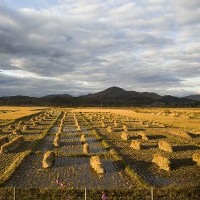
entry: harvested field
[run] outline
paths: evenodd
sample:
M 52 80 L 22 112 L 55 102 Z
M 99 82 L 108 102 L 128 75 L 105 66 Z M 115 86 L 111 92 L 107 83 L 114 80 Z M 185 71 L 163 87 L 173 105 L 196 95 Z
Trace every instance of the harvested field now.
M 1 108 L 0 106 L 0 119 L 7 120 L 16 119 L 29 115 L 34 114 L 40 112 L 44 109 L 46 108 L 44 107 L 45 108 L 37 107 L 9 107 L 5 106 L 7 107 L 2 106 Z
M 30 187 L 34 188 L 43 187 L 60 187 L 60 185 L 57 185 L 56 180 L 58 180 L 68 187 L 73 189 L 77 188 L 81 189 L 82 188 L 91 188 L 101 189 L 105 188 L 109 189 L 120 188 L 120 187 L 125 188 L 127 187 L 130 188 L 134 187 L 134 183 L 124 174 L 124 172 L 119 169 L 117 165 L 111 161 L 107 160 L 103 160 L 103 165 L 107 173 L 102 177 L 98 176 L 90 167 L 89 158 L 85 157 L 56 157 L 55 160 L 54 167 L 46 170 L 41 168 L 42 155 L 31 155 L 26 162 L 23 162 L 21 166 L 23 170 L 17 170 L 16 176 L 14 175 L 7 184 L 7 186 L 12 186 L 28 188 Z
M 122 110 L 106 110 L 75 109 L 70 111 L 66 109 L 51 109 L 38 112 L 17 121 L 5 121 L 5 124 L 1 126 L 0 138 L 7 137 L 10 141 L 19 136 L 24 137 L 24 143 L 12 151 L 4 154 L 0 154 L 0 170 L 2 179 L 0 183 L 5 186 L 28 188 L 65 187 L 69 189 L 84 189 L 85 187 L 89 189 L 129 189 L 145 187 L 165 187 L 171 185 L 179 187 L 197 187 L 200 183 L 200 175 L 199 158 L 196 153 L 200 151 L 200 143 L 199 130 L 192 126 L 191 130 L 181 126 L 175 126 L 167 120 L 165 124 L 161 119 L 169 116 L 161 115 L 157 121 L 149 117 L 146 118 L 138 117 L 140 112 L 131 111 L 126 113 Z M 43 169 L 42 162 L 46 151 L 52 151 L 55 156 L 53 164 L 50 168 Z M 98 174 L 90 165 L 90 158 L 94 156 L 98 156 L 102 163 L 101 165 L 105 173 Z M 159 162 L 152 162 L 154 155 L 161 155 L 165 158 L 170 161 L 170 170 L 162 170 L 163 166 L 158 166 Z M 16 127 L 21 131 L 19 134 L 12 134 Z M 155 116 L 148 113 L 148 109 L 144 109 L 145 116 Z M 184 137 L 179 133 L 187 133 L 190 137 Z M 12 168 L 12 173 L 6 174 L 8 168 Z M 58 137 L 58 145 L 55 145 L 56 134 Z M 24 152 L 30 152 L 27 156 L 23 158 Z M 17 163 L 18 166 L 12 166 L 12 163 Z M 176 134 L 172 134 L 175 130 L 179 130 Z M 2 143 L 5 142 L 3 138 Z
M 129 134 L 130 140 L 135 140 L 141 143 L 141 150 L 135 150 L 130 147 L 130 142 L 121 140 L 121 133 L 115 128 L 111 135 L 105 128 L 103 128 L 99 125 L 98 120 L 104 114 L 96 112 L 97 116 L 93 118 L 92 124 L 96 126 L 98 131 L 101 136 L 114 145 L 115 149 L 122 157 L 125 162 L 146 182 L 153 185 L 158 186 L 162 186 L 170 184 L 176 184 L 187 185 L 189 181 L 190 184 L 197 185 L 199 184 L 200 170 L 191 159 L 194 152 L 196 152 L 199 148 L 198 144 L 198 140 L 191 141 L 191 138 L 187 141 L 181 137 L 174 136 L 170 134 L 171 127 L 160 127 L 155 123 L 145 121 L 145 123 L 140 123 L 141 121 L 137 119 L 129 117 L 129 118 L 122 115 L 119 117 L 117 122 L 125 121 L 129 121 L 128 128 L 129 126 Z M 158 143 L 164 139 L 173 144 L 173 152 L 171 152 L 169 145 L 168 148 L 171 153 L 163 152 L 166 157 L 172 159 L 172 170 L 169 172 L 160 171 L 151 161 L 154 154 L 162 152 L 158 147 Z M 148 123 L 149 124 L 155 124 L 148 127 L 148 128 L 143 125 Z M 108 121 L 109 116 L 106 112 L 106 121 Z M 110 114 L 110 120 L 113 114 Z M 148 139 L 144 138 L 148 136 Z M 182 178 L 180 177 L 182 172 Z

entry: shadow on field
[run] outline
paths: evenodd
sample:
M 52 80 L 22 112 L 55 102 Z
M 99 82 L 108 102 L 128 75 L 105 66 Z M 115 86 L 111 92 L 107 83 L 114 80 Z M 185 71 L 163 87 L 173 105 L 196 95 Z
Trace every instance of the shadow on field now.
M 97 143 L 99 140 L 95 138 L 87 137 L 89 138 L 86 138 L 88 144 L 90 144 Z
M 52 167 L 67 167 L 75 165 L 76 167 L 81 165 L 85 165 L 83 164 L 85 163 L 89 164 L 89 159 L 85 157 L 79 157 L 73 158 L 65 156 L 57 156 L 59 157 L 55 157 L 54 166 Z
M 192 138 L 200 138 L 200 134 L 188 133 L 188 135 Z
M 135 171 L 141 175 L 142 174 L 148 173 L 147 172 L 148 170 L 152 163 L 153 162 L 148 162 L 143 160 L 139 160 L 135 159 L 129 155 L 127 155 L 127 154 L 123 156 L 123 158 Z
M 181 167 L 187 166 L 191 166 L 196 165 L 196 162 L 191 159 L 193 158 L 186 158 L 182 159 L 172 159 L 170 160 L 171 164 L 171 169 L 174 170 L 175 170 Z
M 110 173 L 112 173 L 116 171 L 118 172 L 122 170 L 123 169 L 120 163 L 120 161 L 112 161 L 112 165 L 110 161 L 104 160 L 103 159 L 102 164 L 107 174 Z
M 143 131 L 147 129 L 144 128 L 128 128 L 128 131 Z
M 152 144 L 154 145 L 142 145 L 141 148 L 142 150 L 146 150 L 154 148 L 158 148 L 158 145 L 156 144 Z
M 23 144 L 18 147 L 14 150 L 11 152 L 15 153 L 19 153 L 27 150 L 30 145 L 31 145 L 31 141 L 24 141 Z
M 148 135 L 147 137 L 151 140 L 157 140 L 167 138 L 166 136 L 162 135 Z
M 121 128 L 115 128 L 114 126 L 113 131 L 116 132 L 122 132 L 124 130 Z
M 140 137 L 135 135 L 136 136 L 131 135 L 130 138 L 130 140 L 142 139 Z
M 62 141 L 58 144 L 61 144 L 58 146 L 62 147 L 67 146 L 79 146 L 80 145 L 80 141 L 72 141 L 64 142 L 66 141 Z
M 184 146 L 173 146 L 173 151 L 177 152 L 178 151 L 185 151 L 196 150 L 200 149 L 199 147 L 192 145 L 188 145 Z

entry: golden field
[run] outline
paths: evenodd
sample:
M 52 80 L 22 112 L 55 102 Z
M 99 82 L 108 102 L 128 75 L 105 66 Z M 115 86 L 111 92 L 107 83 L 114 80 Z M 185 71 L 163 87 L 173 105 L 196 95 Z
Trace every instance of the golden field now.
M 3 120 L 12 120 L 22 117 L 29 115 L 34 114 L 41 111 L 42 110 L 46 108 L 44 107 L 14 107 L 4 106 L 0 106 L 0 119 Z
M 200 170 L 199 163 L 200 141 L 200 109 L 170 108 L 65 108 L 27 107 L 1 107 L 0 142 L 0 188 L 18 187 L 21 188 L 60 188 L 60 182 L 66 189 L 75 190 L 81 190 L 85 188 L 93 190 L 122 190 L 122 193 L 127 190 L 132 191 L 134 188 L 135 194 L 142 195 L 141 190 L 149 190 L 152 186 L 159 191 L 164 189 L 168 193 L 176 195 L 181 192 L 176 193 L 175 190 L 193 191 L 200 186 Z M 185 199 L 181 197 L 177 198 L 175 199 Z

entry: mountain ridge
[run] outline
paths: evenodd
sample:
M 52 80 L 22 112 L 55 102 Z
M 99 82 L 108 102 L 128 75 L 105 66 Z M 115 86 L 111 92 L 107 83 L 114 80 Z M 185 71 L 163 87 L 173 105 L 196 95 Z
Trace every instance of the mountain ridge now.
M 200 101 L 200 94 L 193 94 L 195 95 L 191 95 L 184 97 L 192 100 L 195 100 Z
M 180 98 L 168 95 L 162 96 L 155 93 L 145 92 L 127 91 L 119 87 L 114 86 L 98 92 L 90 94 L 74 97 L 68 94 L 53 94 L 47 95 L 40 97 L 19 96 L 4 97 L 0 97 L 0 105 L 11 105 L 20 106 L 24 105 L 37 106 L 91 106 L 102 106 L 100 105 L 107 106 L 145 106 L 176 106 L 183 107 L 188 106 L 192 107 L 199 106 L 200 102 L 198 101 L 186 98 Z

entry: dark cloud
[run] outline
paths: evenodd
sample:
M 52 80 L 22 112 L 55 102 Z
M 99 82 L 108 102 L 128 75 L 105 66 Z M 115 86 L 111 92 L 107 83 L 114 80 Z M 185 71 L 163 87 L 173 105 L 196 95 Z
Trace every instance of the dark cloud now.
M 0 82 L 1 86 L 0 95 L 24 94 L 34 96 L 39 96 L 52 93 L 67 93 L 76 95 L 101 90 L 114 85 L 121 86 L 128 90 L 149 91 L 154 91 L 161 93 L 181 94 L 200 91 L 198 79 L 200 73 L 199 60 L 200 46 L 200 19 L 200 5 L 198 0 L 191 1 L 141 0 L 121 0 L 117 1 L 83 0 L 73 1 L 69 0 L 59 1 L 54 0 L 50 3 L 45 0 L 39 4 L 35 3 L 29 4 L 24 0 L 17 6 L 16 2 L 12 5 L 12 0 L 5 0 L 0 2 Z

